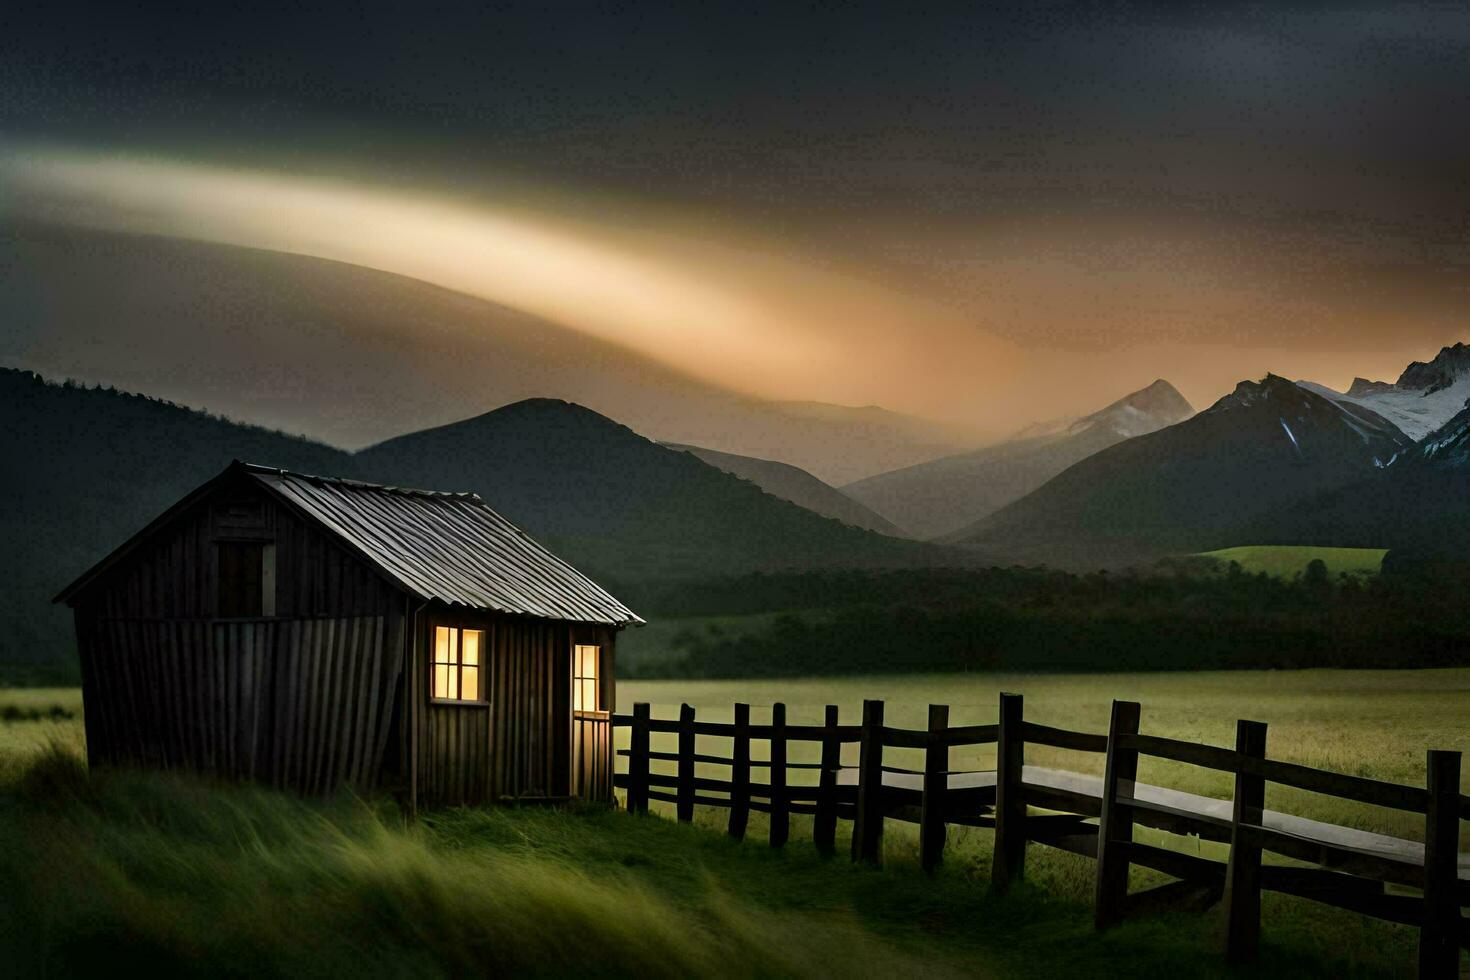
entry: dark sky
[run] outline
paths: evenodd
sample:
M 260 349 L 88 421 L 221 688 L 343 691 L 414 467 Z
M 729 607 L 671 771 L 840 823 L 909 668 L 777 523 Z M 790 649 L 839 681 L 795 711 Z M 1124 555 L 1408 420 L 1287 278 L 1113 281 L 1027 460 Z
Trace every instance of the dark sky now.
M 8 133 L 110 140 L 207 140 L 290 151 L 325 135 L 390 152 L 410 147 L 556 169 L 570 177 L 801 207 L 869 203 L 936 211 L 1073 198 L 1108 204 L 1158 204 L 1159 195 L 1209 210 L 1222 196 L 1266 208 L 1327 206 L 1332 190 L 1312 187 L 1316 179 L 1354 187 L 1360 196 L 1336 202 L 1346 212 L 1401 218 L 1464 216 L 1470 147 L 1470 8 L 1444 5 L 1073 5 L 1038 3 L 941 17 L 886 3 L 865 11 L 839 5 L 689 5 L 683 14 L 614 5 L 372 4 L 317 5 L 12 2 L 0 12 L 1 118 Z
M 618 5 L 393 4 L 389 5 L 10 3 L 0 6 L 0 139 L 110 150 L 125 148 L 288 171 L 364 175 L 381 184 L 454 190 L 468 199 L 484 194 L 487 175 L 512 176 L 621 201 L 623 220 L 665 207 L 758 232 L 782 248 L 860 267 L 869 279 L 966 309 L 980 330 L 1020 345 L 1082 351 L 1156 342 L 1399 353 L 1456 339 L 1470 307 L 1470 6 L 1422 4 L 1036 4 L 943 13 L 902 5 L 685 5 L 682 12 Z

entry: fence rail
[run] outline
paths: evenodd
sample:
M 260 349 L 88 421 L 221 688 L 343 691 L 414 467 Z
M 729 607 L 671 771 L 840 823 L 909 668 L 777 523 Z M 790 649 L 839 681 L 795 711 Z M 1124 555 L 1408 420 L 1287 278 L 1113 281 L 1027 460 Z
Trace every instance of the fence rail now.
M 1460 752 L 1429 751 L 1424 789 L 1267 759 L 1265 723 L 1238 721 L 1234 749 L 1142 734 L 1138 703 L 1115 701 L 1107 735 L 1072 731 L 1025 721 L 1021 695 L 1001 694 L 997 724 L 950 727 L 948 706 L 930 705 L 926 729 L 897 728 L 884 724 L 884 701 L 865 701 L 861 725 L 839 724 L 839 708 L 827 705 L 824 725 L 787 725 L 785 705 L 773 705 L 770 724 L 752 725 L 749 705 L 735 704 L 732 723 L 697 721 L 694 707 L 682 705 L 677 719 L 653 718 L 646 702 L 612 718 L 612 726 L 630 728 L 629 748 L 617 751 L 628 765 L 612 777 L 633 813 L 646 813 L 651 801 L 672 803 L 679 821 L 692 821 L 696 805 L 728 809 L 728 834 L 743 839 L 752 810 L 769 814 L 769 841 L 776 848 L 788 842 L 790 814 L 812 815 L 814 845 L 822 854 L 834 854 L 837 820 L 852 820 L 851 858 L 878 864 L 886 818 L 918 824 L 921 866 L 930 871 L 942 862 L 948 824 L 994 828 L 991 889 L 1002 893 L 1024 876 L 1027 843 L 1038 843 L 1096 859 L 1095 926 L 1100 929 L 1158 908 L 1202 908 L 1225 902 L 1227 961 L 1244 964 L 1255 957 L 1260 931 L 1260 895 L 1269 890 L 1420 928 L 1419 971 L 1423 977 L 1457 977 L 1461 947 L 1470 949 L 1470 928 L 1460 909 L 1470 904 L 1470 856 L 1458 853 L 1459 821 L 1470 818 L 1470 799 L 1459 794 Z M 1263 806 L 1268 782 L 1425 816 L 1423 844 L 1270 811 Z M 1234 775 L 1232 799 L 1219 800 L 1137 782 L 1140 756 L 1165 759 Z M 1027 765 L 1024 755 L 1028 743 L 1104 755 L 1103 778 Z M 1134 841 L 1136 825 L 1227 844 L 1228 858 L 1219 861 Z M 996 744 L 995 770 L 951 769 L 951 749 Z M 1138 894 L 1128 892 L 1129 869 L 1136 864 L 1178 879 Z M 887 749 L 923 750 L 923 769 L 902 768 L 884 762 Z M 789 761 L 791 743 L 816 743 L 821 762 Z M 697 751 L 700 736 L 730 739 L 729 756 Z M 677 735 L 677 751 L 652 750 L 651 735 Z M 1266 851 L 1301 862 L 1306 866 L 1264 865 Z M 789 784 L 790 772 L 816 772 L 816 785 Z M 842 746 L 858 744 L 857 766 L 842 765 Z M 725 778 L 696 774 L 697 765 L 724 767 Z M 650 762 L 674 763 L 675 774 L 651 772 Z M 1388 885 L 1420 889 L 1419 896 L 1390 892 Z M 752 741 L 765 745 L 765 758 L 752 758 Z

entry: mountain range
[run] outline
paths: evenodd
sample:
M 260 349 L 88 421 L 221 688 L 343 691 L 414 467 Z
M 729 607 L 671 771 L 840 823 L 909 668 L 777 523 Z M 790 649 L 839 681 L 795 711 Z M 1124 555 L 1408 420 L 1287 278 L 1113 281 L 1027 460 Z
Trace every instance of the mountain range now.
M 236 458 L 312 473 L 352 477 L 399 485 L 473 490 L 556 551 L 631 598 L 646 584 L 695 576 L 797 568 L 880 567 L 966 563 L 972 557 L 932 545 L 896 539 L 813 513 L 684 452 L 666 448 L 585 407 L 551 399 L 525 400 L 466 420 L 396 438 L 356 453 L 142 396 L 46 381 L 31 373 L 0 368 L 0 459 L 4 459 L 8 506 L 0 528 L 0 547 L 9 560 L 10 579 L 0 604 L 0 662 L 20 663 L 59 659 L 71 646 L 71 631 L 65 613 L 48 602 L 56 591 L 171 504 Z
M 7 223 L 0 231 L 0 364 L 150 393 L 351 449 L 528 398 L 552 396 L 587 406 L 654 438 L 789 463 L 840 484 L 966 448 L 977 440 L 967 429 L 876 408 L 761 400 L 702 381 L 627 348 L 507 307 L 398 275 L 325 259 L 205 242 L 29 223 Z
M 1180 422 L 1194 414 L 1191 406 L 1168 381 L 1159 380 L 1085 417 L 1029 427 L 1010 441 L 973 451 L 952 455 L 860 480 L 842 487 L 842 491 L 916 537 L 931 538 L 956 532 L 1033 491 L 1075 463 L 1124 441 Z
M 0 359 L 145 391 L 265 423 L 265 428 L 151 397 L 45 381 L 29 371 L 0 370 L 0 459 L 4 459 L 8 501 L 0 537 L 13 577 L 0 602 L 0 662 L 57 660 L 72 646 L 65 615 L 48 604 L 56 589 L 232 459 L 401 485 L 470 490 L 631 601 L 663 583 L 767 571 L 1042 563 L 1081 570 L 1143 565 L 1165 556 L 1247 544 L 1342 545 L 1470 555 L 1470 346 L 1454 343 L 1389 383 L 1357 379 L 1346 392 L 1271 375 L 1243 383 L 1199 414 L 1163 379 L 1086 416 L 1028 426 L 1007 442 L 973 450 L 964 430 L 879 409 L 758 400 L 706 384 L 632 351 L 522 313 L 399 276 L 314 258 L 171 239 L 25 225 L 0 230 Z M 316 419 L 310 439 L 269 428 L 300 417 Z
M 1283 378 L 1268 374 L 1261 382 L 1241 382 L 1232 393 L 1186 421 L 1119 443 L 1078 462 L 1033 492 L 946 539 L 1025 562 L 1098 567 L 1135 563 L 1167 555 L 1258 542 L 1241 540 L 1239 531 L 1268 512 L 1371 477 L 1411 448 L 1413 441 L 1381 415 L 1353 403 L 1329 399 Z
M 612 586 L 777 568 L 884 566 L 946 562 L 942 548 L 885 536 L 813 513 L 683 451 L 667 448 L 589 409 L 553 399 L 530 399 L 463 421 L 399 437 L 358 452 L 352 459 L 359 472 L 372 481 L 473 489 L 503 513 Z
M 858 527 L 897 537 L 904 535 L 895 525 L 842 491 L 825 483 L 806 471 L 790 464 L 674 443 L 664 443 L 669 448 L 690 453 L 710 465 L 755 484 L 771 495 L 787 500 L 815 513 Z
M 1463 563 L 1470 554 L 1470 407 L 1464 408 L 1399 457 L 1393 465 L 1364 479 L 1266 514 L 1242 532 L 1253 540 L 1284 544 L 1306 544 L 1388 548 L 1402 555 L 1452 557 Z
M 1357 405 L 1370 409 L 1390 420 L 1412 439 L 1421 440 L 1445 424 L 1464 408 L 1470 396 L 1470 347 L 1462 342 L 1444 348 L 1430 362 L 1412 362 L 1394 383 L 1356 378 L 1345 393 L 1311 382 L 1299 382 L 1305 387 L 1334 400 Z

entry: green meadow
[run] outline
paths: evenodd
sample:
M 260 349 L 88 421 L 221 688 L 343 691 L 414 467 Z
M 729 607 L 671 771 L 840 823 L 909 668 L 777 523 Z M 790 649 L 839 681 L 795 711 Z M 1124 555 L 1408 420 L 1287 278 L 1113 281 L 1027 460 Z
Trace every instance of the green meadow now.
M 1242 546 L 1202 553 L 1203 557 L 1214 558 L 1227 565 L 1234 561 L 1248 574 L 1265 573 L 1274 577 L 1289 578 L 1303 573 L 1309 563 L 1315 559 L 1322 559 L 1330 576 L 1335 578 L 1342 574 L 1359 576 L 1377 575 L 1388 549 L 1304 546 Z
M 257 788 L 154 773 L 86 772 L 77 691 L 0 691 L 0 707 L 25 708 L 24 718 L 0 723 L 0 956 L 19 975 L 71 976 L 130 969 L 224 975 L 459 975 L 467 973 L 772 976 L 1051 976 L 1230 975 L 1218 957 L 1219 912 L 1144 917 L 1100 936 L 1091 931 L 1092 861 L 1032 845 L 1026 885 L 1003 900 L 988 895 L 990 833 L 952 827 L 944 867 L 933 877 L 920 872 L 912 828 L 889 820 L 881 871 L 816 856 L 799 818 L 785 850 L 769 849 L 758 813 L 743 844 L 721 834 L 723 810 L 701 810 L 693 826 L 599 809 L 460 809 L 430 813 L 409 825 L 389 802 L 351 797 L 307 801 Z M 1425 748 L 1470 748 L 1470 670 L 1378 672 L 1330 671 L 1112 675 L 946 675 L 767 681 L 635 681 L 619 684 L 619 707 L 647 699 L 665 716 L 686 700 L 710 719 L 728 718 L 734 701 L 748 701 L 758 722 L 779 698 L 794 722 L 817 718 L 828 702 L 856 720 L 864 697 L 885 698 L 889 724 L 919 726 L 930 700 L 952 704 L 952 724 L 993 720 L 999 690 L 1025 693 L 1027 718 L 1076 729 L 1104 731 L 1112 696 L 1141 701 L 1144 731 L 1228 745 L 1238 716 L 1269 722 L 1271 756 L 1422 786 Z M 1416 931 L 1268 893 L 1261 974 L 1288 976 L 1400 976 L 1414 973 Z M 1298 793 L 1268 796 L 1268 806 L 1414 838 L 1420 828 L 1385 811 Z M 1161 762 L 1141 778 L 1228 797 L 1226 777 Z M 1100 757 L 1035 748 L 1028 762 L 1097 772 Z M 956 769 L 990 764 L 977 752 L 951 760 Z M 1208 851 L 1197 839 L 1172 838 L 1169 846 Z M 1137 871 L 1135 888 L 1163 880 Z

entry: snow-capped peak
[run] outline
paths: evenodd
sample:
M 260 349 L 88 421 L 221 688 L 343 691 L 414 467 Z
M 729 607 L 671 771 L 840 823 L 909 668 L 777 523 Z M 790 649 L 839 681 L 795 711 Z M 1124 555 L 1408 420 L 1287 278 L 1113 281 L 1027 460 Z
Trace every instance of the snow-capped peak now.
M 1357 378 L 1345 394 L 1310 382 L 1300 382 L 1302 387 L 1339 402 L 1368 408 L 1388 419 L 1414 440 L 1422 440 L 1442 427 L 1462 409 L 1470 395 L 1470 345 L 1458 343 L 1444 347 L 1430 362 L 1412 362 L 1394 384 Z

